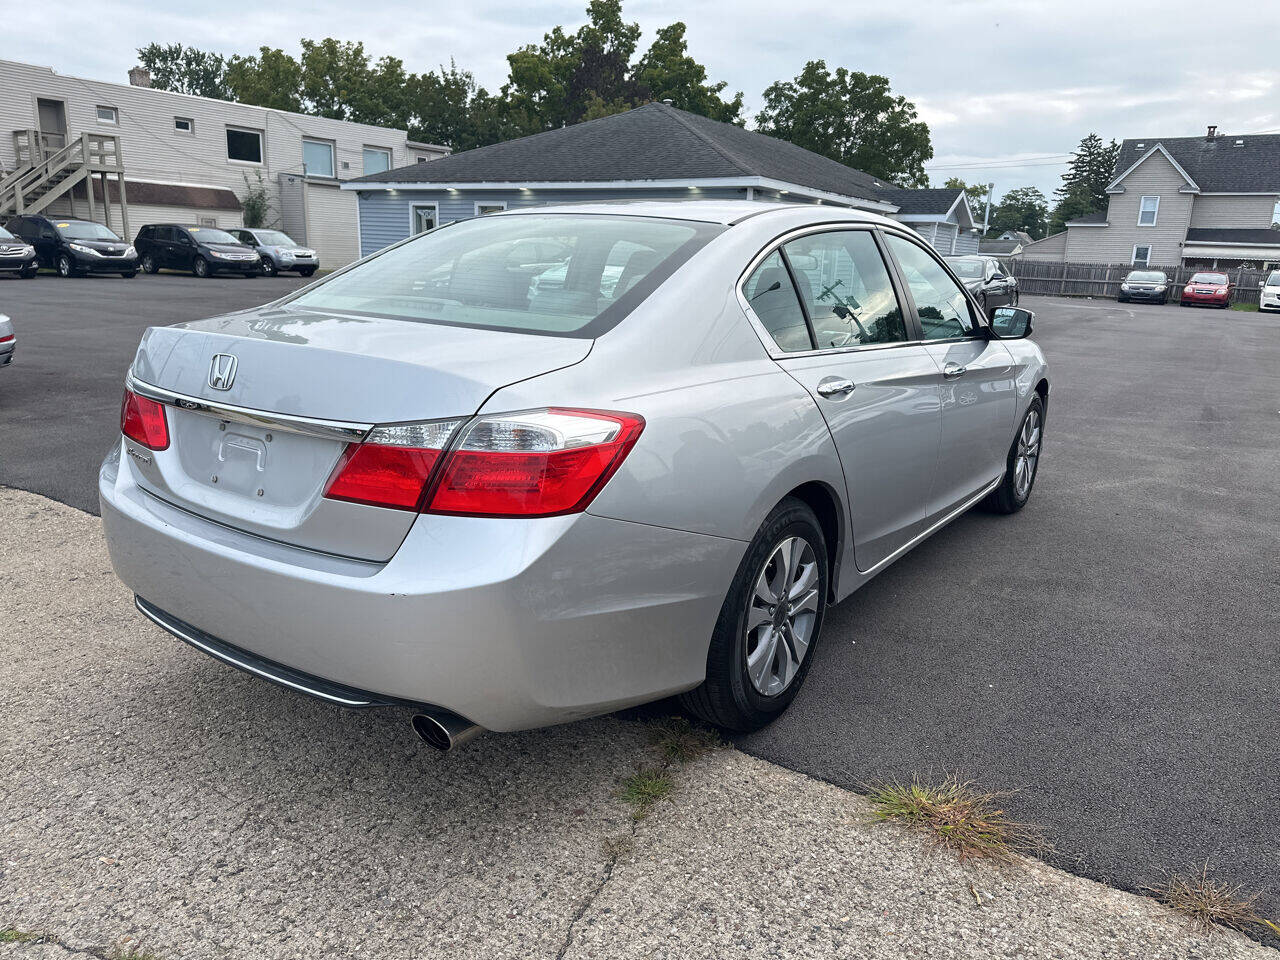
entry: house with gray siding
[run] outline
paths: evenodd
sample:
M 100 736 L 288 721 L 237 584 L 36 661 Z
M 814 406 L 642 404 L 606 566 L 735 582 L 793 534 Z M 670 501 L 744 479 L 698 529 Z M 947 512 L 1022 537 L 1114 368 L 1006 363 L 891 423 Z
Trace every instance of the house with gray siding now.
M 1210 128 L 1207 137 L 1125 139 L 1119 154 L 1114 179 L 1108 187 L 1108 209 L 1068 222 L 1060 249 L 1065 262 L 1227 268 L 1241 265 L 1263 267 L 1280 266 L 1280 135 L 1229 136 Z
M 566 202 L 662 199 L 748 199 L 824 204 L 857 208 L 895 216 L 907 206 L 913 209 L 904 219 L 929 239 L 937 237 L 945 254 L 968 242 L 974 224 L 962 191 L 906 190 L 790 143 L 658 103 L 650 103 L 622 113 L 449 156 L 424 165 L 414 164 L 350 180 L 341 187 L 358 197 L 361 252 L 364 256 L 435 226 L 503 210 Z
M 927 188 L 923 189 L 898 189 L 881 192 L 884 197 L 897 205 L 899 209 L 891 216 L 909 225 L 923 236 L 943 255 L 960 255 L 978 252 L 980 228 L 975 222 L 965 191 L 957 188 Z
M 405 130 L 355 123 L 152 89 L 146 69 L 131 69 L 127 85 L 68 76 L 42 66 L 0 59 L 0 218 L 20 212 L 85 217 L 104 223 L 131 239 L 145 222 L 172 221 L 228 228 L 243 226 L 242 196 L 260 183 L 269 197 L 268 225 L 284 228 L 298 242 L 317 249 L 323 266 L 340 266 L 359 257 L 356 196 L 339 188 L 347 179 L 446 156 L 447 148 L 410 141 Z

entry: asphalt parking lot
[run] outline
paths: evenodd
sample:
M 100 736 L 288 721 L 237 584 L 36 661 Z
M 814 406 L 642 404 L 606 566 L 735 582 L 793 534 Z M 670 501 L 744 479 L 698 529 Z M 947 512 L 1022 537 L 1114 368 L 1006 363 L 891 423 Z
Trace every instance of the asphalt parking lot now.
M 1274 733 L 1280 678 L 1280 430 L 1280 318 L 1254 314 L 1026 297 L 1054 377 L 1040 478 L 1030 507 L 1010 519 L 973 512 L 927 542 L 831 613 L 806 689 L 783 720 L 737 745 L 757 756 L 847 788 L 888 776 L 956 770 L 994 788 L 1019 790 L 1007 805 L 1016 816 L 1042 825 L 1053 847 L 1045 859 L 1074 872 L 1137 890 L 1208 862 L 1221 876 L 1264 892 L 1263 909 L 1280 915 L 1280 740 Z M 250 306 L 295 288 L 300 280 L 160 278 L 0 281 L 0 310 L 15 318 L 20 352 L 13 366 L 0 372 L 0 482 L 95 512 L 96 466 L 114 434 L 122 378 L 143 327 Z

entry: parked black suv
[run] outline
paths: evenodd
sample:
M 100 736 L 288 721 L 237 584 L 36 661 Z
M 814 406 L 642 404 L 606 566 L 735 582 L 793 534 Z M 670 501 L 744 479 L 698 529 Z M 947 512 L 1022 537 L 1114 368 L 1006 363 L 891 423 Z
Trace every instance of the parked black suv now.
M 135 240 L 142 267 L 148 273 L 155 273 L 162 269 L 188 270 L 200 277 L 208 277 L 220 272 L 236 272 L 250 278 L 261 274 L 261 260 L 256 252 L 225 231 L 212 227 L 177 224 L 150 224 L 142 227 Z
M 40 265 L 54 269 L 63 277 L 81 276 L 90 273 L 117 273 L 125 277 L 134 277 L 138 269 L 138 257 L 133 247 L 106 226 L 91 221 L 51 218 L 41 215 L 21 215 L 9 219 L 4 225 L 10 232 L 35 247 Z

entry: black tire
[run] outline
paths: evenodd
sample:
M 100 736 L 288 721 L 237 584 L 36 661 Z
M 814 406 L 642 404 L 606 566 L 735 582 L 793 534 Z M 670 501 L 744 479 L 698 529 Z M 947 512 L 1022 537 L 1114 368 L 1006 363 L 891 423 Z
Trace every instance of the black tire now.
M 1010 305 L 1013 307 L 1017 307 L 1019 303 L 1020 297 L 1020 292 L 1016 289 L 1015 289 Z
M 317 269 L 316 267 L 306 267 L 299 270 L 300 275 L 305 278 L 309 278 L 315 274 Z
M 131 271 L 122 272 L 121 276 L 124 278 L 129 279 L 136 277 L 137 273 L 136 269 Z
M 983 317 L 989 320 L 991 315 L 988 309 L 988 302 L 985 293 L 979 295 L 978 299 Z
M 20 275 L 22 279 L 31 279 L 35 278 L 39 270 L 38 263 L 33 263 L 21 271 Z
M 193 274 L 199 278 L 209 278 L 212 274 L 207 260 L 198 255 L 193 261 L 192 270 Z
M 1117 297 L 1117 303 L 1125 303 L 1130 302 L 1128 298 L 1122 295 Z
M 148 274 L 156 274 L 159 270 L 159 266 L 153 255 L 148 253 L 143 256 L 141 262 L 141 266 L 143 271 Z
M 264 257 L 261 262 L 261 272 L 264 276 L 273 277 L 277 275 L 278 270 L 274 262 L 268 258 Z
M 1162 305 L 1167 305 L 1168 301 L 1168 297 L 1167 294 L 1160 299 L 1159 304 Z
M 80 274 L 73 260 L 65 253 L 59 255 L 56 262 L 56 269 L 59 276 L 63 278 L 75 277 Z
M 1044 420 L 1044 404 L 1038 393 L 1032 400 L 1022 420 L 1011 444 L 1007 458 L 1005 475 L 1000 484 L 982 503 L 986 508 L 996 513 L 1011 514 L 1021 510 L 1029 500 L 1034 487 L 1043 448 Z M 1020 491 L 1017 476 L 1017 465 L 1020 443 L 1029 420 L 1034 414 L 1039 424 L 1035 459 L 1030 468 L 1030 477 L 1024 491 Z
M 816 516 L 806 503 L 788 497 L 771 511 L 745 553 L 727 595 L 712 634 L 708 655 L 706 678 L 700 686 L 680 696 L 684 708 L 709 723 L 729 731 L 751 731 L 765 726 L 782 713 L 799 692 L 813 661 L 813 652 L 820 639 L 828 592 L 828 560 L 824 535 Z M 745 619 L 755 594 L 755 583 L 765 572 L 777 547 L 790 538 L 804 539 L 813 553 L 817 569 L 817 604 L 808 645 L 790 682 L 776 695 L 765 695 L 756 689 L 747 671 L 748 639 Z

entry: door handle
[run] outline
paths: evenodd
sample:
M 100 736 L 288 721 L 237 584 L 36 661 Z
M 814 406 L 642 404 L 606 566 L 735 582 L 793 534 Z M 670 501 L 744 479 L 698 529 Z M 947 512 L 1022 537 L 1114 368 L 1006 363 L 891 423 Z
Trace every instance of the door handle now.
M 843 378 L 828 378 L 820 382 L 816 388 L 817 393 L 826 398 L 837 398 L 845 396 L 855 389 L 855 384 L 851 380 Z
M 953 362 L 948 362 L 944 365 L 943 372 L 944 378 L 951 379 L 955 379 L 961 376 L 966 372 L 967 368 Z

